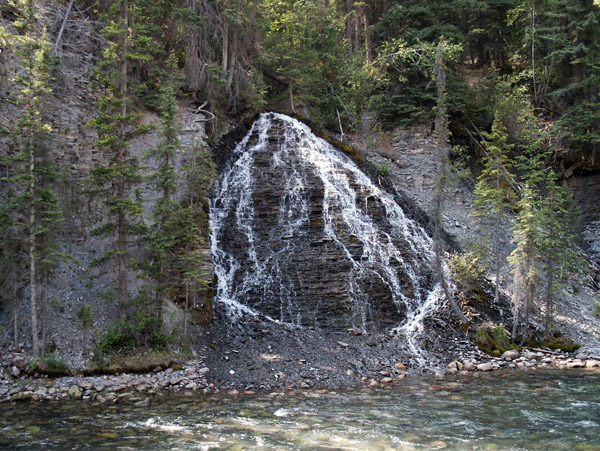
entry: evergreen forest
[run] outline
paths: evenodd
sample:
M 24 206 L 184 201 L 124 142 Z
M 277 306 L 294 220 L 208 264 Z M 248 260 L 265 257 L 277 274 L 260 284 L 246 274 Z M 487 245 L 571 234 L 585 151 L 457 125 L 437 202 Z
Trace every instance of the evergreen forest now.
M 45 368 L 63 369 L 52 335 L 64 324 L 57 320 L 65 304 L 56 281 L 65 268 L 81 267 L 92 297 L 111 307 L 101 322 L 94 301 L 83 299 L 69 305 L 72 334 L 81 336 L 82 353 L 104 368 L 115 354 L 176 348 L 186 354 L 195 334 L 211 322 L 213 280 L 205 265 L 209 257 L 208 197 L 219 170 L 213 154 L 220 139 L 237 126 L 245 128 L 258 113 L 273 110 L 296 116 L 349 151 L 368 118 L 377 136 L 421 125 L 437 137 L 442 161 L 436 182 L 435 208 L 430 212 L 436 245 L 435 275 L 442 281 L 457 324 L 469 324 L 463 306 L 480 302 L 508 302 L 512 319 L 495 342 L 491 329 L 479 329 L 474 340 L 487 351 L 521 345 L 533 339 L 564 345 L 554 325 L 554 310 L 563 293 L 590 281 L 596 260 L 589 253 L 578 226 L 587 213 L 573 198 L 572 177 L 600 172 L 600 2 L 594 0 L 85 0 L 0 0 L 0 310 L 5 317 L 0 346 L 13 349 L 23 348 Z M 481 237 L 478 244 L 454 252 L 440 241 L 446 184 L 458 173 L 467 178 L 473 194 L 471 225 Z M 77 150 L 67 148 L 58 140 L 56 118 L 75 104 L 67 81 L 79 70 L 91 94 L 83 102 L 89 114 L 74 126 L 90 139 L 94 160 L 84 169 L 78 166 Z M 203 140 L 184 141 L 183 104 L 203 129 Z M 66 244 L 76 241 L 102 243 L 87 260 Z M 165 300 L 175 305 L 181 317 L 175 322 Z M 389 176 L 390 166 L 381 166 L 379 177 Z M 508 245 L 499 238 L 509 230 Z M 150 143 L 142 153 L 137 150 L 143 142 Z M 539 325 L 530 328 L 534 315 Z

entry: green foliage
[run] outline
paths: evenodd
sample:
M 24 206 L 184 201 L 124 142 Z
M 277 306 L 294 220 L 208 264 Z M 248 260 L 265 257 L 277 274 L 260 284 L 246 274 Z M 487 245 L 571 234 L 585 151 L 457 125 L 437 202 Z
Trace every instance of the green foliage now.
M 521 349 L 513 343 L 512 343 L 503 325 L 498 325 L 491 328 L 482 326 L 477 329 L 474 336 L 474 343 L 483 351 L 494 356 L 499 356 L 507 350 L 516 349 Z
M 43 358 L 41 363 L 43 369 L 50 372 L 59 373 L 69 373 L 69 368 L 66 362 L 59 358 L 56 352 L 51 352 L 46 354 Z
M 515 56 L 521 61 L 527 61 L 527 68 L 523 72 L 531 81 L 534 102 L 535 106 L 548 107 L 558 114 L 557 125 L 568 151 L 574 155 L 578 154 L 587 155 L 597 151 L 600 141 L 599 85 L 600 73 L 600 7 L 590 1 L 574 2 L 567 2 L 556 0 L 526 0 L 520 2 L 511 13 L 512 22 L 518 26 L 517 31 L 521 44 Z
M 491 133 L 485 135 L 486 140 L 482 144 L 484 150 L 482 171 L 478 178 L 474 193 L 475 198 L 473 216 L 477 218 L 481 224 L 488 227 L 492 224 L 496 224 L 498 219 L 508 214 L 510 206 L 509 200 L 514 194 L 514 190 L 516 186 L 516 178 L 512 171 L 510 159 L 510 153 L 514 145 L 508 143 L 507 130 L 498 118 L 494 122 Z
M 326 5 L 319 1 L 279 0 L 265 0 L 262 5 L 264 46 L 265 51 L 263 63 L 268 73 L 273 72 L 281 78 L 280 83 L 285 84 L 290 92 L 291 108 L 305 107 L 310 113 L 310 119 L 319 126 L 330 125 L 336 123 L 336 110 L 346 114 L 348 121 L 356 121 L 360 101 L 358 89 L 365 87 L 365 77 L 360 68 L 353 60 L 349 61 L 343 39 L 343 19 L 336 11 L 334 1 Z
M 528 345 L 532 347 L 545 347 L 554 350 L 560 350 L 564 352 L 574 352 L 578 350 L 581 346 L 580 344 L 571 340 L 558 336 L 551 336 L 546 339 L 541 341 L 537 340 L 532 340 L 528 342 Z
M 434 80 L 434 68 L 436 48 L 439 43 L 434 41 L 409 43 L 402 38 L 387 41 L 382 44 L 376 64 L 386 71 L 389 85 L 388 92 L 373 99 L 380 121 L 387 126 L 397 123 L 409 123 L 432 117 L 437 100 L 437 96 Z M 461 45 L 445 40 L 443 47 L 443 53 L 442 57 L 446 68 L 451 70 L 459 60 L 462 50 Z M 447 90 L 450 104 L 459 101 L 452 95 L 456 91 L 450 82 Z
M 86 304 L 76 313 L 81 322 L 81 327 L 84 329 L 90 329 L 93 325 L 93 314 L 92 307 L 90 304 Z
M 508 334 L 503 325 L 498 325 L 493 327 L 492 332 L 492 337 L 496 345 L 500 349 L 508 349 L 511 345 L 510 340 Z
M 387 177 L 391 175 L 392 171 L 391 165 L 389 161 L 387 159 L 383 162 L 377 167 L 378 171 L 382 176 Z
M 453 282 L 457 284 L 462 293 L 462 296 L 467 300 L 472 299 L 481 300 L 485 296 L 482 289 L 482 283 L 484 279 L 484 272 L 482 267 L 481 258 L 472 251 L 469 251 L 461 254 L 453 253 L 450 258 L 450 275 Z
M 155 316 L 143 311 L 138 311 L 131 320 L 119 320 L 107 327 L 95 343 L 94 348 L 94 360 L 99 361 L 115 353 L 125 353 L 142 348 L 149 348 L 160 349 L 166 346 L 168 342 L 168 337 L 163 334 L 158 321 Z
M 95 104 L 98 114 L 90 123 L 98 132 L 97 146 L 104 154 L 107 160 L 105 164 L 97 166 L 91 170 L 92 192 L 102 200 L 113 223 L 105 222 L 95 232 L 107 235 L 114 234 L 116 239 L 112 247 L 94 262 L 95 266 L 115 258 L 118 275 L 118 300 L 121 320 L 127 316 L 127 269 L 132 256 L 129 249 L 130 237 L 143 236 L 147 230 L 142 218 L 143 209 L 141 195 L 135 186 L 141 179 L 138 161 L 130 152 L 130 143 L 133 138 L 148 131 L 150 127 L 142 123 L 142 114 L 136 106 L 148 88 L 136 72 L 152 61 L 155 55 L 151 35 L 153 28 L 143 1 L 130 0 L 125 2 L 116 2 L 109 7 L 104 17 L 106 24 L 103 34 L 107 41 L 96 75 L 96 81 L 104 92 Z

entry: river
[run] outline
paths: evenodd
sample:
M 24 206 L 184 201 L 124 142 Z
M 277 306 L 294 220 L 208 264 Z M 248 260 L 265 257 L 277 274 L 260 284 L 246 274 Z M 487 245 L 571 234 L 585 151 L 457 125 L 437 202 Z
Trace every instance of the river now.
M 458 376 L 441 380 L 430 378 L 407 378 L 398 385 L 384 388 L 361 388 L 333 391 L 281 391 L 242 395 L 221 394 L 155 395 L 144 408 L 125 403 L 111 405 L 82 402 L 65 402 L 0 404 L 0 449 L 100 449 L 209 450 L 214 449 L 323 450 L 472 449 L 561 449 L 600 450 L 600 371 L 535 371 Z

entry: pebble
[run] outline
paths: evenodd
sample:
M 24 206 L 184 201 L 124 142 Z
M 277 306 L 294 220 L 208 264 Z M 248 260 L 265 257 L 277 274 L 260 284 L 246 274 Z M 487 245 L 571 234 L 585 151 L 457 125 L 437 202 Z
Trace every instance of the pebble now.
M 49 400 L 68 399 L 81 399 L 104 403 L 128 402 L 143 406 L 149 396 L 166 391 L 180 391 L 186 396 L 191 396 L 195 392 L 217 393 L 221 391 L 231 393 L 240 388 L 233 385 L 226 387 L 207 383 L 208 374 L 212 371 L 201 362 L 188 362 L 177 369 L 169 368 L 156 371 L 157 366 L 149 374 L 135 375 L 128 374 L 85 377 L 67 377 L 51 380 L 46 378 L 24 379 L 22 371 L 10 361 L 0 371 L 0 402 L 22 399 Z M 521 354 L 517 351 L 507 351 L 499 358 L 491 358 L 481 353 L 470 351 L 465 347 L 465 352 L 447 365 L 447 371 L 454 373 L 484 372 L 502 369 L 531 369 L 551 367 L 566 369 L 571 368 L 600 368 L 600 359 L 595 352 L 580 353 L 575 355 L 559 352 L 522 350 Z M 370 378 L 352 369 L 341 370 L 349 377 L 359 376 L 364 384 L 369 387 L 376 387 L 382 384 L 391 384 L 394 380 L 406 377 L 406 364 L 401 362 L 393 363 L 392 370 L 380 369 L 376 378 Z M 296 385 L 301 389 L 308 390 L 324 381 L 303 380 Z M 290 379 L 290 385 L 295 381 L 278 371 L 274 376 L 279 380 Z M 247 394 L 256 393 L 247 387 L 243 393 Z M 344 342 L 337 342 L 339 346 L 349 345 Z M 234 374 L 238 373 L 237 369 L 229 372 Z M 24 380 L 28 381 L 28 385 L 22 385 Z M 385 368 L 386 363 L 378 362 Z M 304 364 L 307 360 L 298 360 Z

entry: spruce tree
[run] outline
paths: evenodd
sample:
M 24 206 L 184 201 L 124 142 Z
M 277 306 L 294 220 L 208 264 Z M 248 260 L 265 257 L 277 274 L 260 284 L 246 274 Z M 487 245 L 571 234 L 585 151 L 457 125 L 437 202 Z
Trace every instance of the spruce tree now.
M 541 207 L 541 231 L 540 235 L 541 255 L 541 270 L 545 280 L 545 312 L 544 327 L 546 336 L 550 335 L 550 329 L 552 324 L 554 307 L 556 297 L 565 288 L 571 285 L 576 278 L 584 273 L 585 262 L 576 249 L 574 243 L 577 233 L 572 195 L 566 183 L 562 182 L 559 176 L 551 167 L 546 173 L 544 194 Z
M 51 190 L 53 170 L 49 164 L 47 148 L 51 128 L 44 116 L 45 102 L 51 92 L 50 83 L 51 69 L 49 40 L 44 29 L 41 33 L 37 29 L 37 9 L 33 0 L 19 0 L 12 3 L 21 14 L 13 25 L 18 33 L 12 36 L 15 51 L 21 58 L 21 65 L 23 69 L 13 80 L 18 87 L 17 105 L 23 109 L 14 131 L 15 141 L 15 152 L 7 158 L 10 175 L 4 178 L 16 196 L 14 201 L 23 208 L 12 213 L 12 221 L 21 224 L 26 235 L 28 268 L 28 284 L 31 319 L 31 333 L 34 357 L 39 357 L 41 349 L 38 322 L 38 287 L 40 251 L 43 246 L 41 236 L 45 231 L 54 230 L 60 225 L 60 221 L 47 221 L 48 196 L 55 198 Z M 51 209 L 61 211 L 55 202 Z
M 493 237 L 494 241 L 490 244 L 495 276 L 495 302 L 499 302 L 500 271 L 502 266 L 501 249 L 501 240 L 502 232 L 500 226 L 503 218 L 508 216 L 510 209 L 509 197 L 514 194 L 512 190 L 515 185 L 515 177 L 511 170 L 510 155 L 513 145 L 507 142 L 508 136 L 506 129 L 500 120 L 496 118 L 492 126 L 491 132 L 485 135 L 486 140 L 482 144 L 485 153 L 483 157 L 483 169 L 478 179 L 474 192 L 474 208 L 471 214 L 477 219 L 483 232 L 487 232 L 488 238 Z
M 182 149 L 182 145 L 178 135 L 180 130 L 177 123 L 178 115 L 178 103 L 176 95 L 176 86 L 178 79 L 176 61 L 173 55 L 169 59 L 167 69 L 162 71 L 162 82 L 158 99 L 158 108 L 160 113 L 162 142 L 150 154 L 158 161 L 158 170 L 153 176 L 160 195 L 156 202 L 153 215 L 154 223 L 150 229 L 148 249 L 151 255 L 151 263 L 148 269 L 150 274 L 156 282 L 156 294 L 157 316 L 159 324 L 162 320 L 162 309 L 164 296 L 174 284 L 173 275 L 173 260 L 177 254 L 175 248 L 176 234 L 182 232 L 172 228 L 172 218 L 176 213 L 179 207 L 175 197 L 177 185 L 177 176 L 174 163 L 176 152 Z
M 517 204 L 519 210 L 513 230 L 513 241 L 516 246 L 508 258 L 514 278 L 513 295 L 513 322 L 512 338 L 516 341 L 521 314 L 523 314 L 524 330 L 522 336 L 523 343 L 528 339 L 530 315 L 533 308 L 539 280 L 539 266 L 541 254 L 541 245 L 539 233 L 540 229 L 540 216 L 537 201 L 537 192 L 527 183 Z
M 97 147 L 104 152 L 107 163 L 103 166 L 94 168 L 91 174 L 94 190 L 102 199 L 109 214 L 114 220 L 95 229 L 95 234 L 116 237 L 115 243 L 112 248 L 93 263 L 97 265 L 111 259 L 116 259 L 118 279 L 118 295 L 119 315 L 122 320 L 127 319 L 128 275 L 130 264 L 130 238 L 144 233 L 144 225 L 141 218 L 142 210 L 142 202 L 138 191 L 133 188 L 140 179 L 138 161 L 130 152 L 131 139 L 149 129 L 141 123 L 141 114 L 135 110 L 135 101 L 142 88 L 132 73 L 141 63 L 148 63 L 153 59 L 149 47 L 151 43 L 147 31 L 145 17 L 136 0 L 122 0 L 111 5 L 106 16 L 107 24 L 103 32 L 108 44 L 103 51 L 103 57 L 96 72 L 96 79 L 104 89 L 104 93 L 96 104 L 98 115 L 91 123 L 96 129 L 98 133 Z
M 522 340 L 527 341 L 530 315 L 537 301 L 541 301 L 543 292 L 541 281 L 545 281 L 545 330 L 548 335 L 552 320 L 556 294 L 582 273 L 584 266 L 583 261 L 576 252 L 573 242 L 576 235 L 572 196 L 567 186 L 560 179 L 552 164 L 558 151 L 551 143 L 556 141 L 556 137 L 550 133 L 554 130 L 542 131 L 536 119 L 531 115 L 522 135 L 524 142 L 517 166 L 522 171 L 525 186 L 522 191 L 517 206 L 518 213 L 513 231 L 513 240 L 516 246 L 508 259 L 514 276 L 514 296 L 515 320 L 512 337 L 516 339 L 516 332 L 520 318 L 520 307 L 524 302 L 524 329 Z
M 161 196 L 156 203 L 153 216 L 154 223 L 150 230 L 148 250 L 151 256 L 148 274 L 156 280 L 157 310 L 159 322 L 162 315 L 162 306 L 164 298 L 168 296 L 174 298 L 184 292 L 185 299 L 183 336 L 184 342 L 187 334 L 188 315 L 190 300 L 195 304 L 195 297 L 207 287 L 206 275 L 201 273 L 206 218 L 201 206 L 214 176 L 214 170 L 211 158 L 207 153 L 201 153 L 194 147 L 184 149 L 178 135 L 180 130 L 178 124 L 178 103 L 176 93 L 176 88 L 179 81 L 175 59 L 170 57 L 167 71 L 163 72 L 159 101 L 162 128 L 161 133 L 163 139 L 158 148 L 151 153 L 160 165 L 154 176 Z M 180 202 L 176 197 L 177 182 L 186 174 L 176 172 L 174 161 L 177 152 L 183 150 L 190 156 L 192 165 L 187 168 L 188 183 L 192 188 L 184 200 Z

